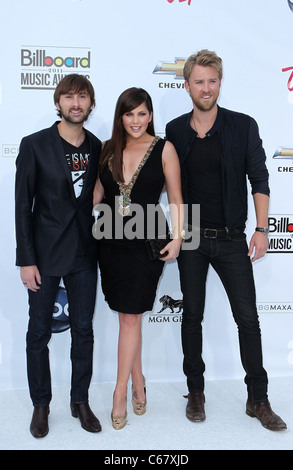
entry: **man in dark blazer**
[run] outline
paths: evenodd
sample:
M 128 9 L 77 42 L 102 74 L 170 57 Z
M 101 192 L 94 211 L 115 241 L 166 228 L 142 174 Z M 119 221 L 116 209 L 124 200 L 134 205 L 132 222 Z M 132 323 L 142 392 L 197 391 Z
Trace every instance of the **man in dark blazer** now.
M 52 313 L 61 277 L 67 290 L 72 343 L 71 348 L 72 374 L 71 387 L 71 415 L 79 418 L 83 428 L 90 432 L 101 432 L 101 425 L 89 407 L 88 394 L 92 373 L 93 341 L 92 321 L 94 312 L 97 286 L 97 243 L 92 234 L 93 189 L 97 178 L 98 161 L 101 148 L 101 141 L 82 126 L 95 106 L 95 96 L 93 86 L 85 76 L 70 73 L 61 80 L 54 93 L 54 101 L 61 120 L 50 127 L 23 138 L 16 164 L 15 202 L 16 206 L 16 265 L 20 267 L 20 273 L 23 284 L 28 288 L 29 312 L 29 322 L 27 336 L 27 369 L 30 394 L 34 407 L 30 430 L 34 437 L 44 437 L 49 431 L 48 423 L 49 405 L 52 397 L 48 343 L 51 337 Z
M 183 199 L 188 206 L 188 223 L 191 230 L 193 222 L 192 211 L 194 205 L 200 204 L 200 228 L 193 226 L 200 231 L 200 246 L 196 249 L 182 250 L 178 259 L 181 287 L 183 295 L 182 339 L 184 359 L 183 366 L 188 388 L 186 416 L 190 421 L 199 422 L 206 420 L 205 409 L 204 379 L 205 365 L 202 355 L 202 325 L 205 303 L 206 282 L 209 266 L 213 267 L 220 278 L 230 301 L 234 319 L 238 326 L 241 361 L 246 374 L 245 379 L 247 391 L 246 413 L 251 417 L 257 417 L 265 428 L 276 431 L 286 429 L 286 423 L 272 411 L 268 397 L 268 377 L 263 365 L 262 354 L 261 333 L 256 306 L 255 286 L 252 267 L 252 262 L 264 256 L 268 247 L 268 218 L 269 196 L 268 173 L 265 162 L 266 158 L 256 121 L 250 116 L 222 108 L 217 104 L 222 80 L 222 59 L 212 51 L 202 50 L 188 58 L 184 67 L 185 88 L 190 95 L 193 105 L 192 111 L 169 122 L 166 127 L 166 139 L 173 143 L 179 156 L 181 167 Z M 250 182 L 255 208 L 256 228 L 248 246 L 244 230 L 247 218 L 247 176 Z

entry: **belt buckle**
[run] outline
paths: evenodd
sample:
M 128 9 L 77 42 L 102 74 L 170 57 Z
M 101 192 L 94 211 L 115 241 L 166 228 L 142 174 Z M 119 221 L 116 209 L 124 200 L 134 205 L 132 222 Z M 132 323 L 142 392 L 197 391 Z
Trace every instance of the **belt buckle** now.
M 204 229 L 204 237 L 207 238 L 216 239 L 217 237 L 217 229 L 211 229 L 208 228 Z M 214 236 L 210 235 L 211 236 L 207 235 L 207 232 L 214 232 Z

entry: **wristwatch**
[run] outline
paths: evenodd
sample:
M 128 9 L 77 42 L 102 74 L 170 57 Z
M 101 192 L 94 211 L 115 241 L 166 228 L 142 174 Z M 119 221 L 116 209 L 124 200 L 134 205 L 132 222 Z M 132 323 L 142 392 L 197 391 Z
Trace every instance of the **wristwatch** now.
M 261 232 L 265 235 L 269 235 L 269 227 L 257 227 L 256 226 L 255 231 Z

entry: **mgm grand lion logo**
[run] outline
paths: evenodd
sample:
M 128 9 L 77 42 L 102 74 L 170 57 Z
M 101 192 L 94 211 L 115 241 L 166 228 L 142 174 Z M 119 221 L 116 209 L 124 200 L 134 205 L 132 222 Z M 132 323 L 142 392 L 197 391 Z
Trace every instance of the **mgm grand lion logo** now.
M 168 295 L 164 295 L 158 300 L 162 303 L 162 308 L 156 314 L 148 316 L 148 323 L 182 323 L 182 316 L 181 312 L 183 309 L 183 300 L 175 300 Z M 169 311 L 166 310 L 169 309 Z
M 181 300 L 175 300 L 168 295 L 164 295 L 158 300 L 162 303 L 162 307 L 161 310 L 157 313 L 160 313 L 167 309 L 168 307 L 171 311 L 171 313 L 179 313 L 182 311 L 183 307 L 183 301 Z M 178 308 L 177 312 L 174 312 L 175 307 L 176 308 Z

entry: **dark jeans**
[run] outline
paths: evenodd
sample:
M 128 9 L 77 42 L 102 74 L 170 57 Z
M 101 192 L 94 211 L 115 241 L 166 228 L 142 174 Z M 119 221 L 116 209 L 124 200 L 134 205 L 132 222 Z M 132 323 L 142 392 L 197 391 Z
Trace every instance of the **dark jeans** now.
M 181 288 L 183 295 L 182 342 L 184 359 L 183 366 L 184 373 L 187 377 L 187 385 L 190 392 L 202 392 L 204 388 L 204 376 L 205 366 L 202 356 L 202 323 L 205 303 L 206 279 L 210 263 L 219 276 L 228 295 L 234 319 L 238 327 L 241 361 L 246 374 L 245 380 L 249 399 L 256 402 L 267 398 L 267 389 L 268 379 L 262 363 L 262 356 L 261 335 L 256 306 L 255 288 L 251 261 L 247 254 L 248 250 L 245 234 L 241 233 L 230 237 L 213 239 L 201 236 L 199 249 L 195 250 L 181 250 L 178 261 L 180 276 Z
M 85 257 L 81 256 L 76 258 L 73 268 L 70 273 L 62 278 L 67 291 L 71 332 L 71 358 L 72 366 L 71 399 L 74 403 L 86 403 L 88 399 L 88 391 L 92 374 L 93 338 L 92 320 L 94 312 L 97 286 L 97 268 L 94 264 L 90 264 Z M 52 316 L 56 297 L 61 277 L 46 276 L 41 273 L 41 279 L 42 283 L 40 289 L 36 292 L 29 291 L 29 320 L 27 336 L 27 361 L 28 379 L 31 398 L 34 406 L 47 406 L 52 398 L 48 343 L 51 337 Z

